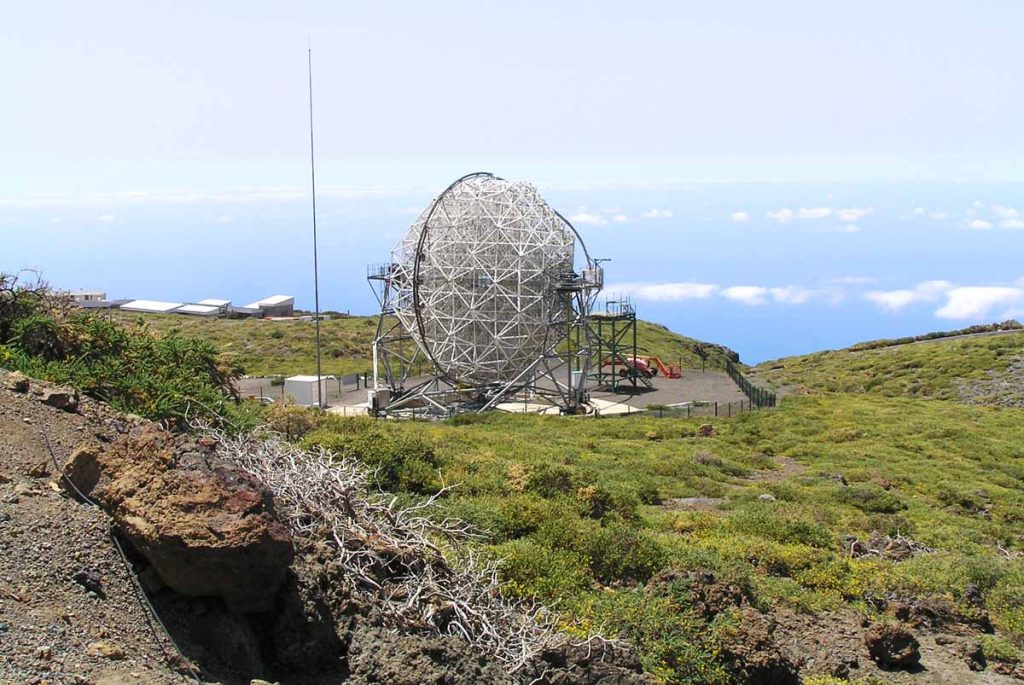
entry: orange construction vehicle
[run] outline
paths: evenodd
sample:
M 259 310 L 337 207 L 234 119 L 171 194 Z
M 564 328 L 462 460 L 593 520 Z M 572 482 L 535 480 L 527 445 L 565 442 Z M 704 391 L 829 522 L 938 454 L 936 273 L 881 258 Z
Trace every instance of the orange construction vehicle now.
M 675 364 L 665 365 L 657 356 L 652 357 L 636 357 L 632 359 L 623 359 L 613 360 L 610 356 L 602 359 L 602 366 L 606 366 L 617 365 L 621 366 L 620 375 L 627 375 L 632 371 L 642 378 L 648 379 L 655 376 L 660 372 L 665 378 L 676 379 L 681 378 L 681 372 L 679 366 Z

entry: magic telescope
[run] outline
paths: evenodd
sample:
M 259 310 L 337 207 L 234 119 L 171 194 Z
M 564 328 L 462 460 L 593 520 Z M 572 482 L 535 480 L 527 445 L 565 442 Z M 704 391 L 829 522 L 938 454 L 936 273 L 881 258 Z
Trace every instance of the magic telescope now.
M 530 183 L 506 180 L 489 173 L 473 173 L 456 180 L 427 206 L 393 250 L 390 263 L 372 268 L 368 276 L 382 306 L 374 346 L 375 388 L 370 395 L 371 412 L 393 414 L 404 412 L 443 416 L 465 411 L 483 411 L 505 402 L 521 402 L 540 411 L 556 406 L 566 414 L 585 410 L 587 377 L 591 364 L 586 321 L 603 281 L 603 271 L 591 258 L 573 225 L 545 202 Z

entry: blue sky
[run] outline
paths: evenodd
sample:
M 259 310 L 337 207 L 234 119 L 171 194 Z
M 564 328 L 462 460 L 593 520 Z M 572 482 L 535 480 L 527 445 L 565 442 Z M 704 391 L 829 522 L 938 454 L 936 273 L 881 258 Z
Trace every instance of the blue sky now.
M 58 286 L 105 288 L 110 294 L 179 300 L 221 296 L 244 302 L 274 292 L 291 292 L 311 304 L 305 45 L 313 44 L 324 304 L 330 308 L 369 313 L 374 302 L 364 280 L 366 263 L 379 262 L 430 197 L 464 172 L 482 169 L 535 182 L 552 205 L 574 220 L 594 255 L 612 257 L 607 278 L 613 290 L 632 295 L 642 315 L 688 334 L 728 344 L 750 361 L 864 340 L 1024 315 L 1024 126 L 1024 95 L 1016 75 L 1024 61 L 1024 5 L 1008 2 L 655 3 L 346 3 L 22 3 L 3 10 L 0 46 L 0 270 L 38 267 Z

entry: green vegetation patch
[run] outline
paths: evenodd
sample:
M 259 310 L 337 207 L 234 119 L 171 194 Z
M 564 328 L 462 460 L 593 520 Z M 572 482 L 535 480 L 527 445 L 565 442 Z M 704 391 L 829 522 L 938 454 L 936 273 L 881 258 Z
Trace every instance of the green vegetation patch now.
M 255 422 L 254 408 L 239 405 L 234 383 L 244 370 L 234 356 L 222 353 L 208 341 L 177 334 L 154 335 L 143 323 L 122 326 L 101 316 L 69 308 L 64 298 L 49 291 L 42 282 L 18 283 L 14 277 L 0 274 L 0 367 L 17 370 L 33 377 L 69 385 L 120 410 L 183 427 L 191 420 L 204 418 L 225 425 L 240 427 Z
M 401 493 L 428 490 L 427 465 L 447 484 L 459 484 L 442 498 L 443 513 L 467 520 L 490 533 L 485 550 L 503 559 L 507 591 L 519 596 L 537 596 L 554 607 L 571 630 L 624 631 L 638 645 L 646 668 L 670 683 L 727 682 L 718 647 L 729 632 L 729 611 L 713 621 L 694 614 L 686 589 L 665 590 L 658 580 L 662 571 L 705 571 L 749 589 L 755 606 L 785 605 L 804 612 L 846 607 L 871 614 L 879 597 L 916 597 L 940 600 L 967 616 L 972 610 L 963 598 L 969 585 L 980 588 L 1000 640 L 989 647 L 995 651 L 1024 646 L 1024 580 L 1019 560 L 1005 559 L 998 546 L 1012 552 L 1024 548 L 1024 410 L 974 407 L 948 402 L 859 395 L 820 395 L 788 398 L 779 408 L 715 423 L 715 437 L 698 437 L 698 420 L 634 417 L 601 420 L 499 414 L 456 419 L 446 423 L 372 422 L 334 417 L 321 417 L 305 442 L 357 454 L 351 435 L 377 435 L 380 445 L 362 448 L 378 463 L 400 465 L 390 481 Z M 911 537 L 937 551 L 901 560 L 849 556 L 850 539 L 866 540 L 873 531 Z M 714 505 L 689 509 L 689 497 Z
M 811 392 L 867 393 L 891 397 L 922 397 L 942 399 L 958 399 L 957 380 L 981 380 L 989 377 L 989 372 L 1003 371 L 1024 353 L 1024 332 L 984 336 L 947 339 L 871 349 L 851 349 L 821 352 L 762 363 L 754 368 L 757 380 L 775 387 L 792 386 Z

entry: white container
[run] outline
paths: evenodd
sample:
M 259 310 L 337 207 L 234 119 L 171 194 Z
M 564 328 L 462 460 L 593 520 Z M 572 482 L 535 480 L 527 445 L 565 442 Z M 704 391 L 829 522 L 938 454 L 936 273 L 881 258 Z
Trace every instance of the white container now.
M 296 403 L 305 406 L 316 406 L 318 402 L 317 379 L 316 375 L 297 375 L 285 379 L 284 390 L 285 394 L 293 398 Z M 327 406 L 327 377 L 320 376 L 320 396 L 323 400 L 323 406 Z

